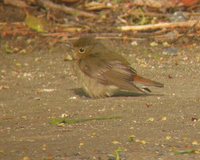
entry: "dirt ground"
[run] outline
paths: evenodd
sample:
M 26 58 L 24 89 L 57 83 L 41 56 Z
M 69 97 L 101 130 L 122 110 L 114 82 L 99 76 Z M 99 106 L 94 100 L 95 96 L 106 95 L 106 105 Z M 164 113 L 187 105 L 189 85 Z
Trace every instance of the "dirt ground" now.
M 120 96 L 108 98 L 96 99 L 89 98 L 77 92 L 78 85 L 71 69 L 72 62 L 63 60 L 69 52 L 64 43 L 54 45 L 50 45 L 51 40 L 38 37 L 34 37 L 27 39 L 18 37 L 14 39 L 10 38 L 5 39 L 1 39 L 0 60 L 0 159 L 5 160 L 70 160 L 106 160 L 110 159 L 145 160 L 200 160 L 200 83 L 199 79 L 200 75 L 200 48 L 198 42 L 189 44 L 185 44 L 174 46 L 178 51 L 176 56 L 164 55 L 162 51 L 166 49 L 160 44 L 151 47 L 150 42 L 138 42 L 137 46 L 131 45 L 131 42 L 113 41 L 107 42 L 124 55 L 141 75 L 165 83 L 164 89 L 156 89 L 152 88 L 154 94 L 147 96 Z M 50 124 L 51 120 L 63 116 L 73 119 L 77 119 L 120 116 L 120 119 L 101 120 L 96 120 L 79 123 L 72 125 L 58 126 Z M 17 53 L 14 52 L 18 49 Z
M 25 36 L 0 37 L 0 160 L 178 160 L 200 160 L 200 154 L 200 53 L 199 41 L 192 40 L 181 42 L 168 46 L 164 44 L 151 41 L 124 41 L 118 40 L 104 41 L 105 45 L 112 47 L 126 57 L 139 74 L 145 77 L 164 83 L 165 88 L 152 88 L 152 94 L 148 96 L 118 96 L 107 98 L 93 99 L 89 98 L 82 93 L 76 77 L 72 70 L 72 62 L 63 60 L 70 52 L 65 42 L 55 43 L 56 39 L 47 37 L 28 35 Z M 5 9 L 1 5 L 0 10 L 0 22 L 23 22 L 25 14 L 21 9 L 20 11 L 10 7 Z M 54 125 L 49 122 L 63 117 L 80 122 L 75 124 Z

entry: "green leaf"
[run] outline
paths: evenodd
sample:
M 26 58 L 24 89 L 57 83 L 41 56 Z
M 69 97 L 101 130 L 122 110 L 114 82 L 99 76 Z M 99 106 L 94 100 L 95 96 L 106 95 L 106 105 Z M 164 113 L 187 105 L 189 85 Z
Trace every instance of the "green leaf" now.
M 177 155 L 190 154 L 195 154 L 196 152 L 196 151 L 192 149 L 193 150 L 188 150 L 178 151 L 174 153 Z
M 121 119 L 121 117 L 119 116 L 112 116 L 110 117 L 99 117 L 93 118 L 77 119 L 61 118 L 56 119 L 52 119 L 50 122 L 50 124 L 55 125 L 59 125 L 63 124 L 72 125 L 79 123 L 87 122 L 89 121 L 93 121 L 97 120 L 95 121 L 106 120 Z
M 117 160 L 121 160 L 121 154 L 123 151 L 123 149 L 119 147 L 116 151 L 115 149 L 115 159 Z
M 46 29 L 48 25 L 46 21 L 45 20 L 34 16 L 29 14 L 27 14 L 25 20 L 26 25 L 33 30 L 34 30 L 38 32 L 48 32 L 44 29 Z

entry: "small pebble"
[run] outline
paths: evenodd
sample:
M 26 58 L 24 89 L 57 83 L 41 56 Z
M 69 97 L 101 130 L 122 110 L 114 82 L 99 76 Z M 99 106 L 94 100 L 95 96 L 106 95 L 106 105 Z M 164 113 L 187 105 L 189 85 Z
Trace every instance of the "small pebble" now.
M 164 139 L 169 140 L 171 139 L 171 136 L 165 136 L 167 137 Z
M 151 46 L 153 47 L 158 46 L 158 43 L 156 42 L 151 42 L 150 45 Z
M 84 143 L 80 143 L 79 146 L 80 149 L 83 145 L 84 147 Z
M 171 45 L 167 42 L 163 42 L 162 45 L 165 47 L 169 47 Z
M 167 117 L 161 117 L 163 118 L 160 120 L 165 121 L 167 120 Z
M 152 118 L 151 116 L 150 118 L 146 120 L 149 122 L 153 122 L 154 120 L 153 116 Z
M 200 144 L 196 141 L 194 141 L 193 140 L 192 145 L 198 145 Z
M 78 98 L 75 96 L 68 98 L 74 100 Z
M 112 141 L 112 144 L 120 144 L 120 142 L 118 141 Z
M 175 13 L 173 14 L 168 18 L 173 22 L 181 22 L 186 21 L 189 17 L 184 14 L 184 12 L 180 11 L 175 11 L 177 12 L 173 12 Z
M 23 160 L 30 160 L 32 159 L 26 156 L 21 159 Z
M 131 42 L 132 47 L 133 46 L 137 46 L 138 45 L 137 41 L 132 41 L 134 42 Z

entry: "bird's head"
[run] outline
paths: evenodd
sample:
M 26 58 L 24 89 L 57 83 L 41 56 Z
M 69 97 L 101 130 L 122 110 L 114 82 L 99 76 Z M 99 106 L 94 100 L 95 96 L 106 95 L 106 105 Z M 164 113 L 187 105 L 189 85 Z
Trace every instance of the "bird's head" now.
M 83 59 L 93 53 L 92 50 L 97 42 L 98 41 L 94 38 L 96 37 L 90 36 L 83 36 L 81 37 L 76 41 L 73 43 L 74 50 L 73 57 L 75 60 Z

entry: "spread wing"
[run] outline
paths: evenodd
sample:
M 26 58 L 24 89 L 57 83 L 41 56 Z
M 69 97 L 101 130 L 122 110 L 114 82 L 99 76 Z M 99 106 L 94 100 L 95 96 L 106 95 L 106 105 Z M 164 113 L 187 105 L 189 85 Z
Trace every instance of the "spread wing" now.
M 135 91 L 144 93 L 144 91 L 143 91 L 133 84 L 133 76 L 136 75 L 136 71 L 128 65 L 128 63 L 125 59 L 121 59 L 124 57 L 113 56 L 115 58 L 104 58 L 104 56 L 100 56 L 98 57 L 97 58 L 98 54 L 94 54 L 94 56 L 86 57 L 88 58 L 79 61 L 79 66 L 82 71 L 87 75 L 90 77 L 95 79 L 100 83 L 107 85 L 113 85 L 118 87 L 123 90 Z M 110 56 L 112 56 L 112 55 L 107 54 Z

